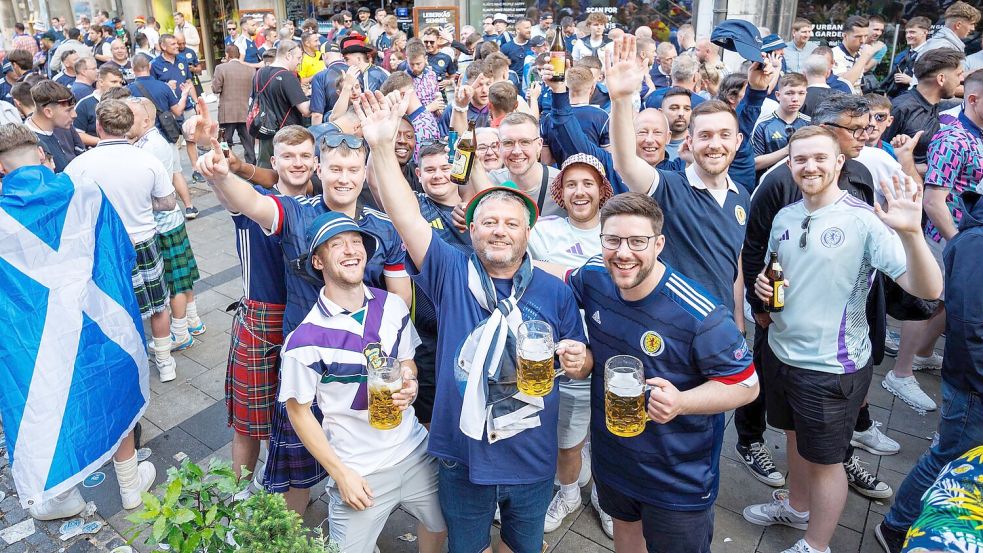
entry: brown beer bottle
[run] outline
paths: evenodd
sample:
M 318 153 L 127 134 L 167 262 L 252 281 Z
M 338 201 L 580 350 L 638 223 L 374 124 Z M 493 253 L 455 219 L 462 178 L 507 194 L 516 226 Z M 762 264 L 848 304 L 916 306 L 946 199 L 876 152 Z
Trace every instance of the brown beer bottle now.
M 472 119 L 469 123 L 467 131 L 462 135 L 457 144 L 456 151 L 456 155 L 451 170 L 450 180 L 455 184 L 460 186 L 468 183 L 476 155 L 475 120 Z
M 566 59 L 566 51 L 560 26 L 556 25 L 552 41 L 549 46 L 550 58 L 550 65 L 552 66 L 553 74 L 552 80 L 558 82 L 563 81 L 565 77 Z
M 771 252 L 767 270 L 766 269 L 765 275 L 772 287 L 772 296 L 765 306 L 765 310 L 769 312 L 779 312 L 783 311 L 785 303 L 784 282 L 784 272 L 778 260 L 777 252 Z

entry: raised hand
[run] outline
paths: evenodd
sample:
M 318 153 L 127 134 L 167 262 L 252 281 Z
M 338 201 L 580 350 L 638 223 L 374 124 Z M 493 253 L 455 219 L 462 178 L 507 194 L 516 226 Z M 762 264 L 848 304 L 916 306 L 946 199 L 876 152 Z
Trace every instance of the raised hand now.
M 764 62 L 756 62 L 752 63 L 748 71 L 748 83 L 749 87 L 755 90 L 767 90 L 771 83 L 775 70 L 772 61 L 772 57 L 765 53 L 765 58 Z
M 913 150 L 917 145 L 919 140 L 925 131 L 920 129 L 913 137 L 904 134 L 898 135 L 890 142 L 895 151 L 896 155 L 913 154 Z
M 636 37 L 627 34 L 613 42 L 613 49 L 607 53 L 607 60 L 605 72 L 605 84 L 607 85 L 609 98 L 614 99 L 631 97 L 640 89 L 646 70 L 637 57 Z
M 886 179 L 881 181 L 880 188 L 885 198 L 886 208 L 879 203 L 875 204 L 874 208 L 877 215 L 883 222 L 898 233 L 921 233 L 922 199 L 922 193 L 915 181 L 909 176 L 905 176 L 903 181 L 895 174 L 889 183 Z
M 211 184 L 222 183 L 230 172 L 229 162 L 224 155 L 220 145 L 216 138 L 213 137 L 209 138 L 211 146 L 211 151 L 198 157 L 197 169 Z
M 372 149 L 378 148 L 393 149 L 395 136 L 398 129 L 400 118 L 406 113 L 410 97 L 399 94 L 393 94 L 387 98 L 379 91 L 363 93 L 354 103 L 354 110 L 361 124 L 364 138 Z

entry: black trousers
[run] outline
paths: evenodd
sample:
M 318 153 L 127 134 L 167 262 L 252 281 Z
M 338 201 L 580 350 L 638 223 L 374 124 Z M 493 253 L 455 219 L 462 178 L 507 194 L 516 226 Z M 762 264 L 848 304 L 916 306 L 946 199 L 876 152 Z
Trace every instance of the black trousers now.
M 245 122 L 240 123 L 226 123 L 219 125 L 224 131 L 226 140 L 230 147 L 233 145 L 233 135 L 237 134 L 240 142 L 244 150 L 244 162 L 255 165 L 256 163 L 256 155 L 253 137 L 247 132 Z
M 739 443 L 746 446 L 756 442 L 763 442 L 763 434 L 766 428 L 765 389 L 766 383 L 761 371 L 762 363 L 762 352 L 768 347 L 767 334 L 767 329 L 755 324 L 753 347 L 753 359 L 759 379 L 759 393 L 756 399 L 750 403 L 736 409 L 734 421 Z

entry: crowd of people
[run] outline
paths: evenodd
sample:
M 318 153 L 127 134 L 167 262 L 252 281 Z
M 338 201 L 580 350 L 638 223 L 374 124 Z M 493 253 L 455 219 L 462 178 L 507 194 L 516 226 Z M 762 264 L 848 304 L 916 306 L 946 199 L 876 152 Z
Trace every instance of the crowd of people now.
M 846 17 L 840 42 L 831 46 L 812 40 L 813 22 L 796 19 L 789 39 L 728 19 L 700 38 L 688 23 L 672 31 L 644 13 L 563 15 L 531 8 L 528 17 L 486 16 L 481 29 L 428 27 L 410 39 L 384 9 L 336 13 L 325 35 L 314 21 L 228 20 L 225 54 L 206 91 L 201 82 L 200 37 L 178 12 L 171 34 L 141 16 L 133 36 L 107 14 L 69 29 L 56 17 L 40 36 L 15 35 L 0 82 L 0 160 L 5 182 L 40 164 L 82 186 L 98 186 L 118 213 L 135 251 L 132 288 L 153 337 L 146 345 L 161 382 L 172 382 L 181 371 L 171 353 L 193 347 L 205 330 L 193 294 L 199 274 L 185 222 L 197 216 L 184 174 L 183 156 L 233 219 L 244 294 L 235 308 L 226 389 L 234 471 L 253 475 L 250 488 L 285 494 L 289 508 L 304 513 L 313 487 L 328 479 L 330 537 L 346 552 L 372 552 L 390 513 L 399 505 L 419 520 L 419 551 L 489 552 L 491 524 L 499 520 L 502 545 L 517 553 L 533 553 L 582 505 L 581 488 L 591 483 L 590 503 L 618 552 L 706 553 L 712 541 L 725 413 L 735 409 L 736 453 L 756 479 L 775 490 L 747 489 L 746 521 L 805 531 L 784 553 L 827 553 L 850 492 L 894 503 L 874 532 L 884 550 L 966 551 L 983 546 L 979 533 L 938 513 L 964 513 L 980 481 L 952 476 L 980 470 L 980 454 L 963 454 L 983 442 L 983 304 L 972 289 L 982 269 L 975 246 L 983 231 L 983 54 L 965 55 L 965 40 L 980 22 L 980 11 L 959 0 L 947 8 L 939 31 L 923 16 L 904 22 L 905 46 L 880 79 L 885 21 L 879 15 Z M 893 456 L 902 447 L 873 418 L 866 398 L 884 355 L 897 358 L 879 384 L 919 413 L 940 409 L 912 371 L 942 369 L 939 435 L 896 491 L 868 470 L 854 450 Z M 153 483 L 153 465 L 138 465 L 124 444 L 116 466 L 126 509 Z M 545 329 L 549 378 L 544 393 L 524 388 L 532 329 Z M 74 488 L 30 510 L 40 520 L 75 516 L 85 505 Z M 764 438 L 766 424 L 785 432 L 787 465 L 778 467 Z M 386 366 L 393 375 L 380 407 L 373 386 Z M 618 425 L 634 409 L 642 420 L 633 431 Z M 638 399 L 625 413 L 611 410 L 618 397 Z M 384 428 L 374 418 L 383 407 L 397 410 Z M 922 498 L 947 473 L 941 492 Z M 934 352 L 945 333 L 944 356 Z

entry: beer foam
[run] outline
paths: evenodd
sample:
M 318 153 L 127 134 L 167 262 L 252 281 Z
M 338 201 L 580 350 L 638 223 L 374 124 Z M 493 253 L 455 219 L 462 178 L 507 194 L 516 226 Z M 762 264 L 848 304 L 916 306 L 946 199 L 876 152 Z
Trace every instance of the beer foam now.
M 547 360 L 553 357 L 553 350 L 549 345 L 547 341 L 543 339 L 525 339 L 519 352 L 520 357 L 529 361 L 542 361 Z
M 607 380 L 607 390 L 615 395 L 622 397 L 636 397 L 642 394 L 644 389 L 642 384 L 637 381 L 635 377 L 628 373 L 615 373 Z

